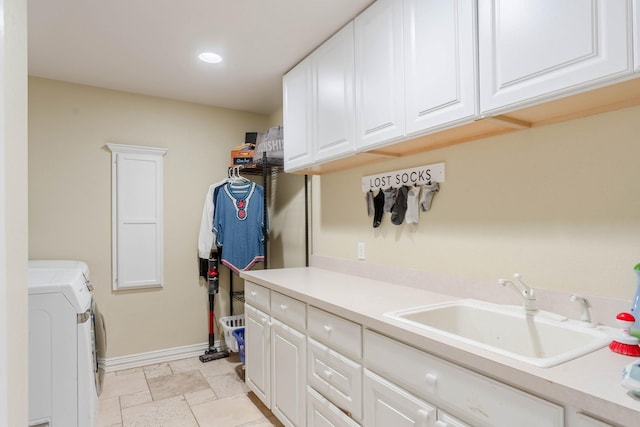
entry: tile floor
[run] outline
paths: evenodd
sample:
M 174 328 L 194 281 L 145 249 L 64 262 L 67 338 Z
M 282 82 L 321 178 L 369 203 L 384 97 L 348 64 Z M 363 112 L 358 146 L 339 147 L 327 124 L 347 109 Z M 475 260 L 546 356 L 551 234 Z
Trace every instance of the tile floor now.
M 269 427 L 282 425 L 273 415 L 246 386 L 242 378 L 242 366 L 236 353 L 231 353 L 230 357 L 203 363 L 196 357 L 119 371 L 106 374 L 100 401 L 98 420 L 98 427 Z

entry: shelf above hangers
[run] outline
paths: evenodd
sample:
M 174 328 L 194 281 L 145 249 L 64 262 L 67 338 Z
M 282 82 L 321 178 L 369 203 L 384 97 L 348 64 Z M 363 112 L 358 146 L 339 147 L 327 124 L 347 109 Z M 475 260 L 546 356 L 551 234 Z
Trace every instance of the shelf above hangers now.
M 435 182 L 445 182 L 445 165 L 442 161 L 441 163 L 432 164 L 408 169 L 397 170 L 379 174 L 366 176 L 362 178 L 362 191 L 365 192 L 372 190 L 388 188 L 398 188 L 404 185 L 422 185 Z

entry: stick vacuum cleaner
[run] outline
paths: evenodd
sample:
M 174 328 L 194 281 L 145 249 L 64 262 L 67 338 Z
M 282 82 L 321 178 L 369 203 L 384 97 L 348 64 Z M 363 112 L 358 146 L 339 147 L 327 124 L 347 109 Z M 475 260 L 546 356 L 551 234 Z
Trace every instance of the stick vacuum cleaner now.
M 218 293 L 219 289 L 219 276 L 218 265 L 219 257 L 217 252 L 210 257 L 208 264 L 208 269 L 207 274 L 209 306 L 209 325 L 208 348 L 203 355 L 199 356 L 200 362 L 205 363 L 214 360 L 229 357 L 228 351 L 221 349 L 215 348 L 214 333 L 215 318 L 214 311 L 214 295 Z

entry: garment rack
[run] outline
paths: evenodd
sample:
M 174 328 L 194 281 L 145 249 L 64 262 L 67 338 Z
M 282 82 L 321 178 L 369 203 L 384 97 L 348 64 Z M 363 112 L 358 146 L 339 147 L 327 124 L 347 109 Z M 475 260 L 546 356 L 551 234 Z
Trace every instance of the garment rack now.
M 263 152 L 261 161 L 254 161 L 248 164 L 240 165 L 230 169 L 235 169 L 238 174 L 241 170 L 243 174 L 254 175 L 261 175 L 262 179 L 263 193 L 263 216 L 265 220 L 263 233 L 265 237 L 264 242 L 264 258 L 263 265 L 266 270 L 268 267 L 268 242 L 269 238 L 268 231 L 268 182 L 267 178 L 280 173 L 284 171 L 284 163 L 282 159 L 267 158 L 267 151 Z M 233 284 L 233 271 L 229 269 L 230 315 L 233 315 L 233 304 L 234 300 L 244 303 L 244 291 L 234 291 Z

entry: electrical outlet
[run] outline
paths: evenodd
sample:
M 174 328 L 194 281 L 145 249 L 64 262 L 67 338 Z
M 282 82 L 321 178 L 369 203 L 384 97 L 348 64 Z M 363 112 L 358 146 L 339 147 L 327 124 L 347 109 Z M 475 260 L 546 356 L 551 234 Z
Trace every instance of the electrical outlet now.
M 358 254 L 357 256 L 359 260 L 364 260 L 365 258 L 365 246 L 364 242 L 358 242 Z

